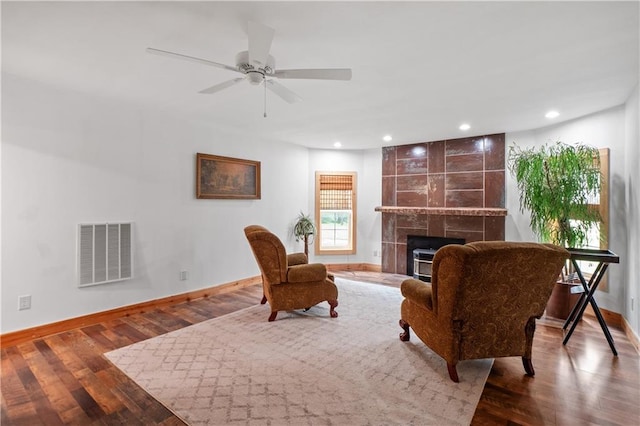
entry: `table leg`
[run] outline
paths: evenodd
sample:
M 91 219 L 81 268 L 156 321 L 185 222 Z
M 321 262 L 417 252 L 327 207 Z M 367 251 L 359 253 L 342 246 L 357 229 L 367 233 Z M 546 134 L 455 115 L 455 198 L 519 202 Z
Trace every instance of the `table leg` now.
M 603 317 L 602 316 L 600 311 L 595 301 L 595 299 L 591 299 L 590 302 L 600 325 L 612 351 L 615 356 L 618 356 L 618 354 L 614 344 L 613 338 Z
M 563 345 L 567 345 L 566 344 L 570 338 L 574 331 L 586 308 L 589 303 L 590 299 L 588 295 L 585 300 L 579 307 L 579 309 L 572 324 L 563 341 Z
M 580 296 L 578 300 L 574 305 L 562 328 L 563 330 L 567 328 L 571 322 L 578 321 L 581 317 L 576 318 L 577 314 L 580 309 L 582 305 L 587 303 L 585 300 L 589 291 L 592 286 L 594 277 L 598 274 L 603 264 L 599 263 L 588 285 L 587 284 L 575 260 L 572 261 L 580 282 L 583 288 L 583 291 Z
M 565 330 L 570 321 L 574 321 L 563 341 L 563 345 L 567 345 L 566 344 L 576 328 L 578 322 L 582 317 L 587 305 L 591 304 L 595 315 L 600 325 L 614 355 L 618 356 L 611 334 L 605 321 L 594 298 L 594 294 L 598 286 L 608 267 L 607 263 L 600 263 L 591 278 L 588 285 L 578 266 L 576 261 L 572 259 L 576 271 L 585 291 L 572 310 L 570 315 L 563 327 Z
M 592 295 L 590 301 L 595 314 L 612 351 L 615 356 L 619 355 L 616 350 L 612 336 L 605 321 L 597 304 Z M 604 264 L 604 266 L 598 275 L 596 281 L 593 285 L 597 288 L 599 283 L 607 269 L 608 264 Z

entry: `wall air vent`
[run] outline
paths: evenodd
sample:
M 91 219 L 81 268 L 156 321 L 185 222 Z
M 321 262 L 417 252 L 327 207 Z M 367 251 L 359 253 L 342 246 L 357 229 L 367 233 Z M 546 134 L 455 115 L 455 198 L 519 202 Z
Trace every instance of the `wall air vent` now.
M 132 223 L 102 223 L 100 224 L 79 224 L 78 229 L 78 283 L 80 287 L 102 284 L 130 279 L 133 277 Z

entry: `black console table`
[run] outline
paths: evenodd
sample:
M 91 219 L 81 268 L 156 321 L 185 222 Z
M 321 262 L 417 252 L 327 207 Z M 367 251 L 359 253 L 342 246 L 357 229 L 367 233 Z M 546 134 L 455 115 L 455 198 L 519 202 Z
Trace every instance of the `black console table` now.
M 596 317 L 603 331 L 611 349 L 614 355 L 618 356 L 611 334 L 594 298 L 594 294 L 610 263 L 619 263 L 619 257 L 614 253 L 609 250 L 579 249 L 569 248 L 571 262 L 582 285 L 583 292 L 563 325 L 563 329 L 566 329 L 571 323 L 571 327 L 563 340 L 563 345 L 565 345 L 573 333 L 577 324 L 580 320 L 587 306 L 591 304 Z M 579 260 L 598 262 L 598 264 L 588 283 L 587 283 L 579 266 L 578 262 Z

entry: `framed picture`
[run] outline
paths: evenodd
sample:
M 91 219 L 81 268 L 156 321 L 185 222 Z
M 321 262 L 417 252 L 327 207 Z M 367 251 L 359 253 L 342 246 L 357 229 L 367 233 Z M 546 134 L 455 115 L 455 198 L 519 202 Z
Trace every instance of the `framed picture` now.
M 255 161 L 198 153 L 197 152 L 196 167 L 196 198 L 201 199 L 261 199 L 260 161 Z

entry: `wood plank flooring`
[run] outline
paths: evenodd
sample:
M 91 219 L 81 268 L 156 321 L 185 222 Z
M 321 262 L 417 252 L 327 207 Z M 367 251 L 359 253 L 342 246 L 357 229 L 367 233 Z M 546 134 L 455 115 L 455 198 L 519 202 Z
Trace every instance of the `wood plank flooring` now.
M 252 286 L 228 293 L 153 310 L 68 331 L 1 349 L 1 372 L 1 425 L 182 425 L 181 421 L 102 357 L 105 352 L 256 304 L 261 298 L 261 286 Z M 533 361 L 536 372 L 535 378 L 526 377 L 519 358 L 496 359 L 473 419 L 472 425 L 640 425 L 640 358 L 622 331 L 611 329 L 620 356 L 612 355 L 596 320 L 587 318 L 579 325 L 567 346 L 561 344 L 563 333 L 556 323 L 548 321 L 538 325 L 534 345 Z M 396 286 L 401 282 L 400 276 L 367 272 L 335 272 L 339 276 Z

